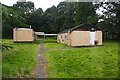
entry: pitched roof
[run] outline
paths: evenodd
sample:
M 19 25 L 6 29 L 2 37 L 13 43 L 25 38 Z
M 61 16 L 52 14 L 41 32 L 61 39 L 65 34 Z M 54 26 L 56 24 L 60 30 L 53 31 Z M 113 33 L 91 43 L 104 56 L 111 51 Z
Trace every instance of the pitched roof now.
M 60 33 L 64 33 L 70 31 L 71 32 L 75 30 L 78 31 L 89 31 L 93 30 L 97 31 L 98 30 L 102 30 L 93 24 L 89 23 L 83 23 L 85 24 L 81 24 L 75 27 L 67 29 L 63 31 L 59 32 Z

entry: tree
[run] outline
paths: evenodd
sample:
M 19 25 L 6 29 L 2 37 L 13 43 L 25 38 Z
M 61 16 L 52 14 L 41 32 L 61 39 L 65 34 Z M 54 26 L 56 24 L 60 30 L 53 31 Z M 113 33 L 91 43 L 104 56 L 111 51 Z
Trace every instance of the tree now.
M 28 20 L 27 24 L 31 25 L 34 30 L 37 31 L 43 31 L 44 30 L 43 23 L 43 10 L 40 8 L 38 9 L 37 10 L 33 12 L 27 20 Z
M 63 30 L 64 29 L 70 28 L 75 26 L 75 19 L 76 11 L 77 3 L 73 2 L 69 2 L 68 4 L 67 2 L 67 8 L 64 14 L 65 16 L 65 21 L 63 26 Z
M 13 28 L 22 27 L 28 27 L 28 26 L 26 23 L 25 25 L 26 19 L 21 16 L 20 15 L 19 10 L 14 10 L 13 7 L 9 7 L 5 5 L 2 5 L 2 37 L 5 38 L 12 38 L 13 34 Z
M 19 9 L 21 14 L 22 14 L 23 17 L 28 18 L 30 13 L 31 13 L 35 10 L 34 3 L 30 1 L 26 2 L 17 1 L 17 3 L 13 5 L 14 9 Z
M 55 33 L 56 32 L 55 28 L 56 30 L 55 21 L 55 20 L 57 16 L 57 8 L 55 6 L 51 6 L 53 7 L 47 9 L 43 14 L 43 24 L 45 25 L 43 25 L 46 29 L 46 33 Z
M 77 7 L 75 20 L 75 24 L 78 25 L 84 23 L 89 22 L 93 23 L 97 21 L 90 21 L 96 19 L 97 16 L 96 15 L 95 9 L 93 3 L 91 2 L 79 2 Z
M 61 31 L 65 29 L 70 28 L 75 26 L 75 16 L 77 4 L 76 2 L 63 2 L 59 3 L 57 7 L 58 11 L 58 16 L 56 20 L 56 21 L 59 26 L 56 28 L 60 29 L 57 31 Z M 58 21 L 57 22 L 57 20 L 58 20 Z
M 102 19 L 105 20 L 100 23 L 97 25 L 101 26 L 101 28 L 105 31 L 103 31 L 105 35 L 105 38 L 109 38 L 116 39 L 118 38 L 119 30 L 120 30 L 119 27 L 120 23 L 119 25 L 120 21 L 120 2 L 100 2 L 102 3 L 98 2 L 99 3 L 96 3 L 98 10 L 101 6 L 102 7 L 105 9 L 101 12 L 103 12 Z

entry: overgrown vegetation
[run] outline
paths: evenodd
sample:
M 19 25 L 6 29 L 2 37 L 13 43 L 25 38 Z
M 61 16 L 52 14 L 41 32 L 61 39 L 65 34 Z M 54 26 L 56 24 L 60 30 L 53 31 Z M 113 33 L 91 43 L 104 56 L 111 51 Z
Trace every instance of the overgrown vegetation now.
M 48 78 L 118 78 L 118 42 L 114 41 L 106 41 L 103 43 L 104 45 L 105 46 L 97 47 L 84 48 L 74 49 L 56 50 L 47 51 L 45 54 L 46 58 L 48 62 L 47 69 L 48 74 Z
M 7 50 L 3 50 L 2 55 L 2 77 L 9 78 L 13 78 L 26 77 L 28 73 L 30 73 L 34 68 L 36 64 L 36 60 L 37 56 L 38 45 L 33 43 L 13 43 L 13 40 L 7 39 L 2 40 L 8 45 L 6 46 L 11 46 L 15 48 L 11 49 L 10 47 L 9 51 Z
M 1 39 L 0 42 L 1 47 L 0 48 L 2 51 L 6 49 L 7 50 L 9 50 L 9 48 L 14 48 L 11 46 L 7 46 L 7 43 L 4 43 Z
M 57 43 L 43 43 L 44 50 L 45 49 L 51 49 L 64 48 L 68 48 L 70 46 L 65 45 L 67 44 Z

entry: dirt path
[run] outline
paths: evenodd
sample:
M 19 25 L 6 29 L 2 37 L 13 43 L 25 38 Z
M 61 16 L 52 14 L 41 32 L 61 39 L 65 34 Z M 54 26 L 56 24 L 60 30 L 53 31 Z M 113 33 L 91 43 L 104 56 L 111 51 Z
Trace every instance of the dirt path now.
M 47 63 L 45 57 L 43 56 L 46 50 L 43 48 L 43 43 L 41 42 L 39 47 L 37 60 L 37 64 L 35 68 L 30 75 L 30 77 L 44 78 L 48 77 L 47 76 L 46 71 L 46 67 Z

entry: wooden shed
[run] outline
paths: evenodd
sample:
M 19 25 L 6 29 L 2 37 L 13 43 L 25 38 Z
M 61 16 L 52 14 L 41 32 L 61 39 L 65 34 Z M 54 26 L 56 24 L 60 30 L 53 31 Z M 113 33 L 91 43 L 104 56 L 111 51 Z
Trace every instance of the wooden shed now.
M 96 26 L 90 23 L 86 23 L 79 25 L 75 27 L 67 29 L 57 34 L 57 38 L 58 36 L 57 41 L 57 42 L 62 43 L 64 43 L 71 46 L 88 46 L 95 45 L 95 43 L 98 43 L 96 45 L 102 45 L 102 30 L 100 29 Z
M 35 38 L 36 40 L 37 38 L 37 36 L 33 30 L 34 29 L 26 28 L 14 28 L 13 31 L 13 39 L 14 43 L 19 42 L 33 42 Z

